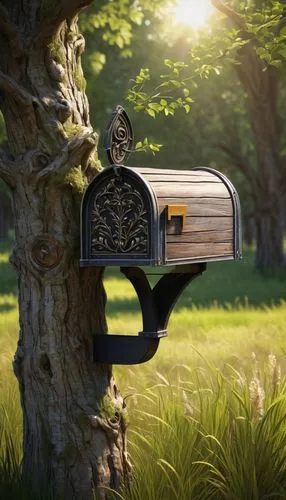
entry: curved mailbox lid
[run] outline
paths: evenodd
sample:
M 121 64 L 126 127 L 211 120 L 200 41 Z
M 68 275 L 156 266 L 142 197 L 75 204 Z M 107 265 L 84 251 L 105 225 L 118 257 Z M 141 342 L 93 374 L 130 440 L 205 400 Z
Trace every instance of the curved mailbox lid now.
M 164 265 L 174 265 L 221 260 L 231 260 L 240 258 L 241 253 L 240 234 L 240 212 L 238 196 L 233 186 L 224 175 L 212 169 L 205 167 L 190 170 L 158 169 L 139 167 L 138 170 L 145 180 L 149 182 L 156 196 L 160 214 L 165 215 L 166 236 Z M 177 216 L 172 220 L 172 215 Z

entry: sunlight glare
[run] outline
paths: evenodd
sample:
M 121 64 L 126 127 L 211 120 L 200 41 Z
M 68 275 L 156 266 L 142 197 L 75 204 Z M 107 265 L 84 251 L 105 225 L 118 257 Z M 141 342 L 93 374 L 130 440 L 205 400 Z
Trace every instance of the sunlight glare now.
M 174 19 L 176 23 L 181 24 L 189 25 L 195 29 L 202 27 L 208 20 L 213 8 L 211 4 L 210 0 L 177 0 L 176 4 L 174 7 Z

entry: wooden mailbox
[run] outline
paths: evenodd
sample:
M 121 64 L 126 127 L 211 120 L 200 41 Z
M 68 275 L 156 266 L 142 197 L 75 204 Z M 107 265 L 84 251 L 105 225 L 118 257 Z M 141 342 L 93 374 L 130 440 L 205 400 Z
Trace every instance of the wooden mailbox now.
M 155 266 L 188 264 L 218 260 L 236 259 L 241 257 L 240 229 L 240 216 L 239 201 L 236 191 L 231 183 L 225 176 L 214 170 L 202 167 L 187 171 L 153 169 L 149 168 L 132 168 L 117 165 L 109 167 L 97 176 L 87 189 L 82 206 L 82 254 L 81 265 L 88 266 L 114 265 L 127 266 L 139 266 L 148 265 Z
M 132 150 L 133 138 L 132 126 L 122 106 L 116 106 L 106 132 L 105 148 L 111 165 L 95 177 L 88 187 L 83 198 L 81 216 L 81 266 L 120 266 L 121 271 L 133 285 L 140 303 L 142 314 L 142 330 L 137 336 L 93 334 L 93 362 L 113 364 L 135 364 L 145 362 L 154 356 L 161 337 L 167 336 L 167 324 L 172 309 L 186 286 L 206 269 L 206 263 L 210 261 L 237 259 L 241 258 L 240 207 L 237 193 L 230 181 L 222 174 L 210 168 L 200 167 L 188 170 L 133 168 L 122 165 L 128 154 Z M 142 266 L 172 266 L 171 271 L 164 274 L 152 289 Z

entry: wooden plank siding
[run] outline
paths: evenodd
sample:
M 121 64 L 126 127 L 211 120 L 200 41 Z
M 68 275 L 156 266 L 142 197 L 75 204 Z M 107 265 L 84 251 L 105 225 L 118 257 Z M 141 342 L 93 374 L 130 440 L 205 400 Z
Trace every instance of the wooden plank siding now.
M 174 225 L 170 225 L 169 234 L 167 223 L 166 240 L 166 259 L 194 259 L 230 258 L 233 254 L 233 206 L 231 196 L 224 182 L 218 177 L 210 172 L 200 171 L 155 170 L 139 168 L 139 171 L 151 186 L 157 198 L 160 214 L 169 205 L 187 205 L 187 215 L 181 234 L 174 234 Z
M 168 204 L 180 205 L 180 204 L 188 206 L 187 211 L 188 216 L 195 217 L 233 217 L 233 208 L 232 204 L 231 199 L 220 199 L 200 198 L 169 198 L 162 197 L 164 198 L 158 198 L 159 208 L 159 213 L 161 214 Z
M 167 239 L 168 243 L 180 243 L 184 244 L 195 243 L 211 243 L 218 242 L 223 243 L 232 241 L 233 237 L 233 229 L 221 229 L 219 230 L 196 231 L 190 232 L 184 232 L 180 235 L 174 235 L 168 234 Z
M 182 234 L 177 236 L 180 237 L 185 233 L 194 232 L 218 231 L 229 230 L 233 230 L 233 217 L 191 217 L 187 216 L 184 225 Z
M 226 187 L 223 183 L 213 183 L 209 182 L 199 183 L 195 183 L 191 182 L 187 183 L 176 183 L 168 181 L 166 182 L 160 181 L 162 182 L 149 181 L 158 199 L 159 198 L 173 197 L 182 198 L 214 198 L 223 199 L 230 198 L 230 195 Z
M 216 257 L 225 257 L 233 255 L 233 245 L 232 240 L 231 242 L 219 243 L 221 242 L 205 243 L 192 243 L 187 245 L 182 243 L 169 243 L 167 246 L 167 260 L 172 259 L 182 259 L 186 258 L 191 259 L 208 259 Z
M 220 179 L 218 177 L 212 176 L 209 173 L 207 176 L 203 175 L 199 175 L 193 176 L 185 174 L 175 175 L 170 175 L 169 173 L 160 176 L 157 174 L 144 174 L 144 179 L 145 179 L 152 182 L 188 182 L 196 183 L 201 182 L 199 183 L 206 182 L 217 183 L 221 183 Z
M 186 176 L 190 177 L 194 179 L 198 177 L 202 177 L 207 180 L 215 181 L 215 179 L 218 179 L 218 182 L 221 182 L 219 178 L 210 172 L 203 171 L 189 170 L 183 170 L 161 169 L 153 168 L 135 167 L 137 168 L 131 167 L 127 167 L 133 171 L 142 174 L 145 179 L 148 176 L 157 177 L 159 180 L 164 179 L 169 176 L 175 177 L 177 178 L 181 176 Z
M 182 233 L 177 235 L 167 233 L 166 238 L 166 253 L 167 259 L 181 258 L 185 257 L 194 258 L 210 256 L 214 257 L 225 256 L 229 256 L 233 254 L 233 217 L 187 217 Z

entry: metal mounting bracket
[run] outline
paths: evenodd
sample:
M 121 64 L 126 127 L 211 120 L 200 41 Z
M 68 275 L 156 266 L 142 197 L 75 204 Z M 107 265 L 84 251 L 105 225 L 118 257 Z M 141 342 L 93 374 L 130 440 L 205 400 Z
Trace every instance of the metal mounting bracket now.
M 172 271 L 163 275 L 152 289 L 145 273 L 141 268 L 135 267 L 121 267 L 120 270 L 132 284 L 137 294 L 140 303 L 142 314 L 143 329 L 137 336 L 99 334 L 93 336 L 93 360 L 95 363 L 116 364 L 137 364 L 145 362 L 152 358 L 158 349 L 160 338 L 167 336 L 167 325 L 172 309 L 185 288 L 192 280 L 201 275 L 206 268 L 206 263 L 202 263 L 185 266 L 178 266 Z

